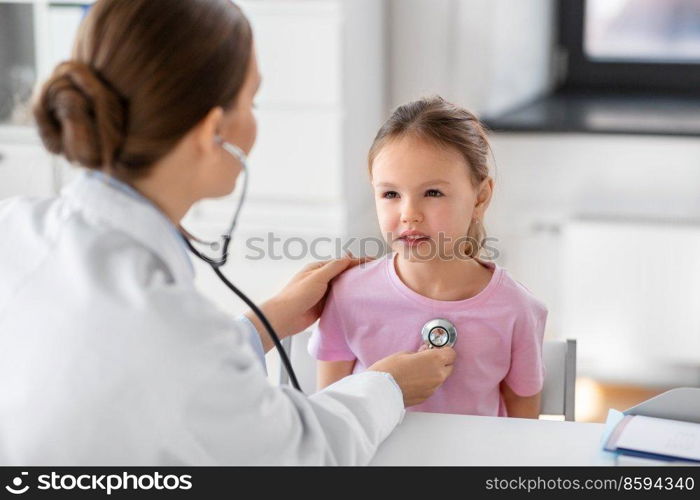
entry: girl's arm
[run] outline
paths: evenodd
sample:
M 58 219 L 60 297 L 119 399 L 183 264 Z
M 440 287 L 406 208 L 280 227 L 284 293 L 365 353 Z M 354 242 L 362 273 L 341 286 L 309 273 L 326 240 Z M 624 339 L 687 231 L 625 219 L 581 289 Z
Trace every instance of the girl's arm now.
M 317 389 L 320 390 L 337 381 L 351 374 L 356 360 L 349 361 L 319 361 L 317 367 Z
M 540 408 L 541 392 L 531 396 L 524 397 L 518 395 L 503 381 L 500 385 L 500 389 L 507 409 L 508 417 L 525 418 L 531 418 L 535 419 L 539 418 Z

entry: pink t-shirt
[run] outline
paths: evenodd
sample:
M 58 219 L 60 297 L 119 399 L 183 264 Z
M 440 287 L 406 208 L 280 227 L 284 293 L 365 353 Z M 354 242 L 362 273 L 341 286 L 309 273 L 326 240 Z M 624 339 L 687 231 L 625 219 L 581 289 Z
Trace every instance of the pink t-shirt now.
M 542 390 L 544 372 L 541 352 L 547 309 L 526 288 L 510 277 L 505 270 L 489 262 L 482 262 L 494 271 L 490 282 L 480 293 L 468 299 L 455 301 L 440 301 L 425 297 L 408 288 L 400 279 L 395 271 L 393 254 L 347 271 L 334 280 L 321 318 L 309 341 L 309 353 L 317 359 L 326 361 L 355 360 L 354 373 L 363 371 L 375 362 L 398 351 L 417 351 L 423 342 L 420 334 L 422 326 L 432 319 L 443 318 L 452 322 L 457 328 L 457 340 L 454 348 L 457 354 L 453 373 L 427 401 L 408 409 L 415 411 L 496 416 L 506 416 L 507 412 L 498 386 L 503 380 L 518 395 L 531 396 Z

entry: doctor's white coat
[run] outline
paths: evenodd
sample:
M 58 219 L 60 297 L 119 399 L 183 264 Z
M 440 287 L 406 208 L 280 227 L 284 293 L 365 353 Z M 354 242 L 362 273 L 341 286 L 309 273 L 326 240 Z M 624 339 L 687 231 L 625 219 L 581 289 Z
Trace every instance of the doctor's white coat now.
M 194 289 L 192 266 L 172 225 L 152 204 L 138 200 L 93 174 L 83 173 L 56 198 L 42 200 L 18 198 L 0 202 L 0 465 L 367 464 L 382 441 L 400 421 L 404 413 L 401 391 L 389 375 L 369 372 L 345 378 L 321 392 L 308 397 L 290 388 L 270 385 L 254 350 L 248 325 L 226 316 Z

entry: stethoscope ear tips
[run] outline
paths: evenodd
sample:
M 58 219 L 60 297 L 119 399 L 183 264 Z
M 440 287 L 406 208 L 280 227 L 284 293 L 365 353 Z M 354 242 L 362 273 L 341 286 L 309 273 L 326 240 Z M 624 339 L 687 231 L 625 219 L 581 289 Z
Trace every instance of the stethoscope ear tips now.
M 457 333 L 456 327 L 449 321 L 445 319 L 434 319 L 429 321 L 422 327 L 421 334 L 424 343 L 430 348 L 452 347 L 456 343 Z

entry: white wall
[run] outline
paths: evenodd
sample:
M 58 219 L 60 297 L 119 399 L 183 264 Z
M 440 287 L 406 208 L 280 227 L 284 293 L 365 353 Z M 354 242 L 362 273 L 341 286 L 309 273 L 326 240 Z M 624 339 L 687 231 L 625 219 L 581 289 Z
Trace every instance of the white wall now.
M 344 236 L 361 237 L 379 233 L 374 209 L 373 196 L 368 176 L 367 154 L 376 132 L 386 118 L 387 98 L 387 61 L 388 57 L 386 28 L 387 24 L 385 0 L 353 0 L 346 3 L 344 40 L 342 56 L 344 71 L 342 87 L 343 99 L 347 107 L 343 117 L 344 141 L 342 151 L 344 168 L 341 179 L 344 199 Z
M 389 0 L 390 34 L 390 50 L 389 103 L 392 108 L 426 94 L 439 94 L 482 115 L 500 112 L 544 93 L 550 88 L 550 64 L 553 35 L 554 2 L 550 0 Z
M 550 311 L 546 335 L 554 338 L 579 337 L 580 374 L 617 381 L 657 385 L 696 385 L 700 380 L 700 358 L 697 353 L 700 336 L 700 304 L 693 279 L 688 279 L 679 263 L 688 261 L 688 242 L 696 242 L 700 233 L 700 142 L 696 138 L 602 135 L 498 133 L 491 138 L 498 166 L 495 196 L 484 223 L 490 235 L 498 238 L 502 265 L 543 299 Z M 601 239 L 615 245 L 607 255 L 599 242 L 579 237 L 582 218 L 598 222 L 584 225 L 589 239 Z M 632 251 L 656 226 L 659 237 L 637 251 Z M 685 313 L 656 300 L 660 295 L 674 297 Z M 602 331 L 596 319 L 612 318 Z M 696 363 L 690 363 L 687 353 L 694 353 Z M 598 261 L 591 263 L 588 257 L 595 255 Z M 641 329 L 640 317 L 648 318 Z M 602 332 L 609 338 L 601 343 Z M 692 265 L 686 272 L 694 273 Z

